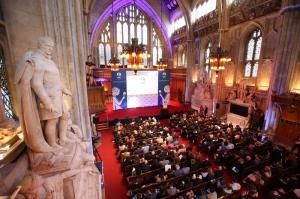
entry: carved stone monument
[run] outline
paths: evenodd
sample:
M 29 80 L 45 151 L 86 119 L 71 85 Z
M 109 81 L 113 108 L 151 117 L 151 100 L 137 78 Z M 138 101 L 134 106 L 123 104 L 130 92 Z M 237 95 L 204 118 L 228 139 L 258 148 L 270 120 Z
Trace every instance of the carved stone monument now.
M 208 107 L 208 110 L 209 114 L 212 113 L 213 109 L 213 101 L 211 84 L 206 76 L 205 75 L 202 79 L 197 82 L 197 85 L 192 96 L 191 101 L 191 107 L 196 110 L 199 110 L 201 106 L 204 107 Z
M 45 37 L 41 37 L 38 41 L 38 49 L 32 50 L 26 52 L 16 71 L 15 81 L 17 89 L 19 109 L 20 111 L 20 121 L 24 134 L 25 142 L 28 147 L 29 167 L 31 169 L 21 184 L 19 196 L 27 198 L 50 199 L 80 199 L 84 198 L 95 199 L 101 198 L 100 174 L 94 164 L 94 157 L 87 153 L 87 144 L 83 140 L 81 129 L 75 125 L 71 121 L 63 99 L 65 95 L 71 95 L 70 91 L 66 89 L 61 80 L 58 68 L 51 58 L 54 43 L 51 38 Z

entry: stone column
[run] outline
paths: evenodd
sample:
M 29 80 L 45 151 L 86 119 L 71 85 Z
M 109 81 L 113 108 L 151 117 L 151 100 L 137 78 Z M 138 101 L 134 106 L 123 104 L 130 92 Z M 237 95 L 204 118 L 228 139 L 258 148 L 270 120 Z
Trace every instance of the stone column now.
M 186 87 L 185 98 L 185 102 L 189 102 L 191 101 L 191 97 L 190 88 L 192 81 L 192 75 L 195 62 L 194 49 L 194 45 L 195 45 L 193 40 L 192 39 L 188 39 L 186 43 L 187 43 L 186 54 L 187 63 L 187 67 L 186 74 L 187 72 L 186 79 Z
M 73 95 L 66 99 L 68 107 L 70 110 L 73 122 L 78 125 L 82 130 L 86 140 L 91 140 L 91 132 L 88 106 L 85 69 L 85 63 L 87 55 L 87 44 L 86 25 L 85 25 L 82 1 L 78 0 L 43 0 L 41 3 L 43 22 L 45 34 L 53 38 L 55 42 L 54 56 L 53 58 L 58 65 L 62 79 L 68 89 L 70 89 Z
M 300 38 L 300 26 L 299 22 L 300 18 L 300 11 L 292 8 L 295 4 L 293 0 L 284 0 L 282 6 L 282 8 L 278 15 L 281 25 L 279 32 L 278 44 L 276 54 L 275 52 L 274 66 L 274 70 L 270 86 L 268 95 L 271 95 L 273 92 L 279 95 L 285 93 L 289 92 L 293 79 L 293 75 L 297 61 L 298 57 Z M 265 119 L 266 120 L 265 129 L 268 129 L 274 125 L 276 121 L 273 104 L 269 97 L 268 108 Z
M 282 12 L 280 16 L 282 24 L 280 29 L 279 36 L 278 44 L 274 65 L 275 63 L 275 74 L 272 86 L 273 90 L 277 91 L 277 94 L 281 94 L 287 92 L 289 92 L 290 86 L 292 79 L 293 73 L 297 62 L 299 49 L 300 37 L 299 38 L 300 32 L 300 24 L 299 22 L 300 18 L 300 14 L 299 10 L 293 9 L 287 9 Z M 283 9 L 288 6 L 292 6 L 294 1 L 292 0 L 286 0 L 283 4 Z

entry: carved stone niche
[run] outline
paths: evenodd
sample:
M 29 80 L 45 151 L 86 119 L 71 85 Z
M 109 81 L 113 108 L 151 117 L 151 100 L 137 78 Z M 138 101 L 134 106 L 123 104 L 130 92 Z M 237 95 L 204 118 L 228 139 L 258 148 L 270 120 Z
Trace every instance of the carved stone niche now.
M 51 58 L 51 55 L 54 44 L 53 40 L 47 37 L 43 37 L 39 39 L 39 48 L 26 52 L 16 71 L 15 81 L 17 90 L 20 114 L 20 122 L 24 135 L 25 142 L 27 146 L 27 150 L 29 170 L 20 185 L 20 191 L 16 197 L 21 198 L 54 199 L 79 199 L 83 198 L 96 199 L 101 198 L 100 174 L 94 163 L 94 156 L 87 153 L 89 143 L 85 141 L 81 129 L 76 125 L 72 124 L 69 113 L 64 103 L 64 97 L 73 95 L 63 84 L 61 80 L 58 68 Z

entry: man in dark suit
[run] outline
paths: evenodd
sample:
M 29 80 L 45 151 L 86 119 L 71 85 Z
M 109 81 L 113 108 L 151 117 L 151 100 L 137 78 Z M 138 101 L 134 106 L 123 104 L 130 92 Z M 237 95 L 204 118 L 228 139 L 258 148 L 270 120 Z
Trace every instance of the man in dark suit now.
M 208 113 L 208 108 L 205 104 L 204 115 L 206 118 Z

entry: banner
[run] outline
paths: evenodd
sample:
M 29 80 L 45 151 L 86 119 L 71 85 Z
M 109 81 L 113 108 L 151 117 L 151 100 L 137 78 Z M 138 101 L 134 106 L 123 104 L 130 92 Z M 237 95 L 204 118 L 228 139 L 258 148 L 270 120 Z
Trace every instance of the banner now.
M 124 109 L 128 108 L 127 107 L 127 103 L 126 90 L 127 89 L 126 82 L 126 72 L 125 70 L 123 71 L 112 71 L 112 88 L 113 106 L 113 110 Z
M 160 106 L 164 106 L 162 107 L 167 108 L 168 105 L 170 100 L 170 71 L 168 70 L 164 71 L 159 71 L 158 74 L 158 105 Z

